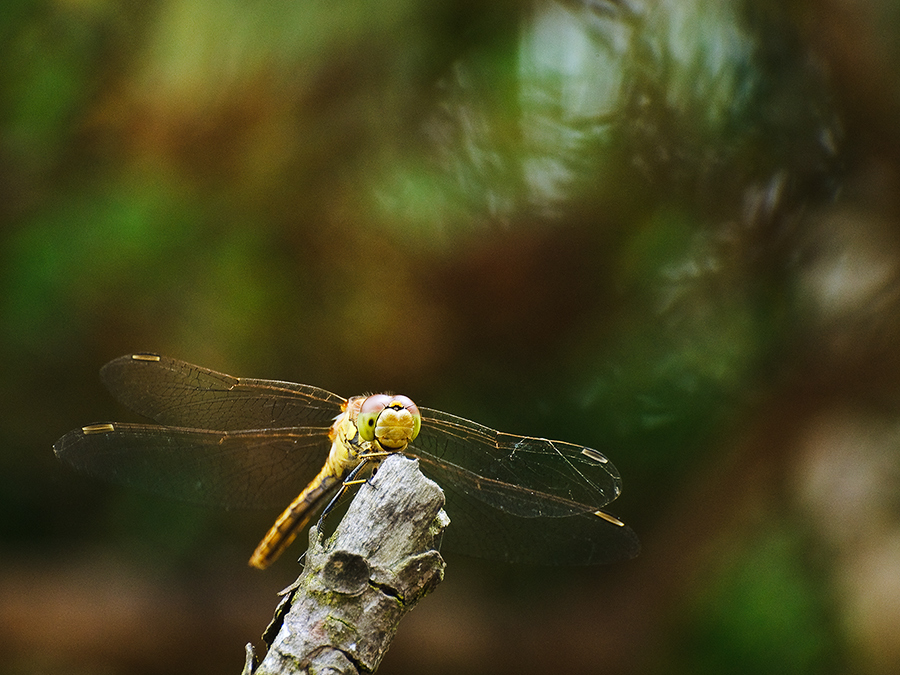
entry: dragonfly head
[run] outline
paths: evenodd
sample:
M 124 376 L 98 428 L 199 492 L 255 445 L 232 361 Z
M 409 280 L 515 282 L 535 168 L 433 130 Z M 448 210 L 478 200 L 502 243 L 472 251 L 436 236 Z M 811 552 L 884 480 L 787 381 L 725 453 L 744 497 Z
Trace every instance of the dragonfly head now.
M 367 397 L 361 404 L 356 420 L 357 428 L 362 439 L 368 441 L 374 441 L 384 449 L 390 451 L 402 451 L 418 435 L 421 424 L 421 416 L 417 407 L 407 396 L 380 394 Z

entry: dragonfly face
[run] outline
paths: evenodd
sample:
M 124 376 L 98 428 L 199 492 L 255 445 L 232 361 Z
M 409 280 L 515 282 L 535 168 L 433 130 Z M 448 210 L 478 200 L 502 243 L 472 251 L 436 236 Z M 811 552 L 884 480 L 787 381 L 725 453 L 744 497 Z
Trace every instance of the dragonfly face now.
M 396 452 L 405 450 L 409 443 L 415 439 L 421 427 L 421 415 L 416 405 L 406 396 L 395 396 L 384 394 L 379 394 L 366 397 L 356 397 L 347 402 L 351 420 L 354 420 L 360 436 L 364 440 L 376 443 L 383 450 Z
M 282 507 L 302 489 L 255 552 L 250 564 L 265 568 L 361 461 L 400 451 L 419 460 L 420 469 L 443 488 L 451 524 L 443 536 L 443 549 L 510 562 L 579 565 L 611 562 L 635 557 L 641 547 L 634 532 L 615 517 L 600 509 L 620 495 L 621 481 L 613 464 L 597 450 L 571 443 L 503 433 L 448 413 L 416 406 L 408 397 L 382 394 L 346 399 L 316 387 L 279 381 L 238 378 L 158 355 L 137 353 L 114 360 L 101 369 L 101 378 L 118 400 L 158 424 L 97 423 L 65 434 L 53 447 L 58 456 L 78 470 L 100 478 L 187 501 L 231 507 Z

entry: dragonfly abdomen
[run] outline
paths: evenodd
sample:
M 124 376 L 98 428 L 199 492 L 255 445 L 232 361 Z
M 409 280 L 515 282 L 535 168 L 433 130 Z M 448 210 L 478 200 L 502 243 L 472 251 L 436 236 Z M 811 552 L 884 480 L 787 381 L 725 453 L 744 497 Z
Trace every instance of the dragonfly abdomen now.
M 332 468 L 327 465 L 317 476 L 291 503 L 282 513 L 259 544 L 249 560 L 249 565 L 259 569 L 265 569 L 280 556 L 283 551 L 293 542 L 299 532 L 305 528 L 323 503 L 339 488 L 344 479 L 344 475 L 335 474 Z

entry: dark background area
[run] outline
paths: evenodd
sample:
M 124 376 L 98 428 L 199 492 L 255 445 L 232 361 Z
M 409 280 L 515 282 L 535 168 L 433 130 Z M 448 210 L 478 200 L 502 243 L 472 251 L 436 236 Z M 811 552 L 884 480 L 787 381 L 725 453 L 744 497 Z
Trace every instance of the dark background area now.
M 136 419 L 106 393 L 96 376 L 102 363 L 126 353 L 151 350 L 236 375 L 310 383 L 347 396 L 373 390 L 401 391 L 420 403 L 508 431 L 584 443 L 611 457 L 626 487 L 613 509 L 640 534 L 644 550 L 636 561 L 595 568 L 519 568 L 449 555 L 446 581 L 405 619 L 380 673 L 894 673 L 900 668 L 900 180 L 900 6 L 891 2 L 722 2 L 711 0 L 555 2 L 313 2 L 10 0 L 0 13 L 0 674 L 239 673 L 245 641 L 258 643 L 281 589 L 295 579 L 298 546 L 265 574 L 246 567 L 246 559 L 277 514 L 199 509 L 93 482 L 57 463 L 50 446 L 69 429 L 99 421 Z

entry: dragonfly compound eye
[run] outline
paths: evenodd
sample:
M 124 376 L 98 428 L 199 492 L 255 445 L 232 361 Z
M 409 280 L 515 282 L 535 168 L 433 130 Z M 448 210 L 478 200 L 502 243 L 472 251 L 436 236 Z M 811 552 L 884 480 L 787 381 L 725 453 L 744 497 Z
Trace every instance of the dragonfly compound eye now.
M 357 427 L 361 438 L 366 441 L 373 441 L 375 438 L 375 429 L 378 418 L 382 411 L 388 406 L 393 397 L 383 394 L 369 396 L 362 404 L 357 419 Z
M 417 407 L 408 397 L 381 394 L 368 397 L 362 404 L 356 419 L 356 424 L 361 438 L 366 441 L 375 442 L 384 450 L 395 451 L 403 451 L 409 443 L 418 435 L 421 425 L 421 416 Z

